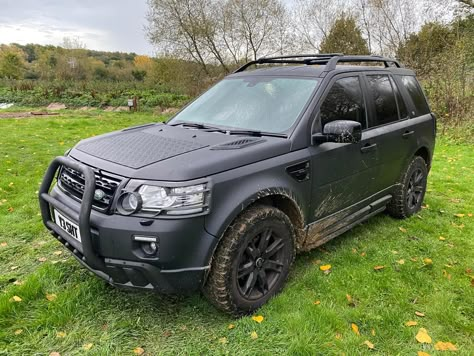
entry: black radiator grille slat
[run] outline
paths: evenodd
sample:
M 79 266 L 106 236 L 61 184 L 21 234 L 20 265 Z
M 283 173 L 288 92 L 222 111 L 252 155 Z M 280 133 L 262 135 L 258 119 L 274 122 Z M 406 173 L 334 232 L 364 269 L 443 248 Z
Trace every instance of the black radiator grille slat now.
M 100 211 L 107 211 L 110 207 L 115 193 L 121 182 L 119 178 L 109 176 L 95 170 L 96 188 L 101 190 L 106 194 L 100 199 L 94 198 L 93 208 Z M 85 182 L 83 174 L 69 167 L 62 166 L 59 171 L 58 177 L 59 187 L 64 191 L 68 193 L 81 202 L 85 187 Z

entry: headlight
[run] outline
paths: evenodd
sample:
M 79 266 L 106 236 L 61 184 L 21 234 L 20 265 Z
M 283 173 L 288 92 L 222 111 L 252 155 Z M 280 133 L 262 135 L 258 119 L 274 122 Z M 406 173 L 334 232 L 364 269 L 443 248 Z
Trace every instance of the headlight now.
M 200 213 L 205 211 L 208 207 L 208 197 L 209 191 L 204 184 L 200 184 L 181 187 L 166 187 L 147 184 L 137 185 L 133 181 L 131 185 L 136 187 L 133 192 L 124 193 L 126 199 L 119 199 L 117 209 L 119 213 L 126 213 L 137 207 L 132 213 L 140 213 L 138 212 L 170 215 L 182 215 Z M 135 202 L 136 197 L 139 204 L 129 204 Z

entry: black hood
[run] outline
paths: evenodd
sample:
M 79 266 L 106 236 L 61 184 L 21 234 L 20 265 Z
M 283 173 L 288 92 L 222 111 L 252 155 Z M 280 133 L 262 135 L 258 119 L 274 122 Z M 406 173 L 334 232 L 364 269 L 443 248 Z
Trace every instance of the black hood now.
M 284 138 L 240 136 L 228 135 L 218 132 L 209 132 L 160 124 L 151 124 L 143 126 L 132 128 L 95 137 L 81 141 L 71 152 L 70 156 L 92 166 L 117 174 L 132 178 L 175 181 L 189 180 L 203 177 L 280 155 L 290 150 L 290 140 Z

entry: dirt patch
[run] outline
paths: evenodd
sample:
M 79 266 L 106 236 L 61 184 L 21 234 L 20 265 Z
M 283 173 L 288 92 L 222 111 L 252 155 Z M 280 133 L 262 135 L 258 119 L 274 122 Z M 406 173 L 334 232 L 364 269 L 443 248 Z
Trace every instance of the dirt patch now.
M 68 107 L 64 104 L 60 103 L 52 103 L 48 105 L 47 109 L 52 110 L 62 110 L 67 108 Z
M 10 112 L 6 113 L 0 113 L 0 119 L 21 118 L 41 117 L 44 116 L 53 116 L 58 115 L 58 113 L 44 112 Z

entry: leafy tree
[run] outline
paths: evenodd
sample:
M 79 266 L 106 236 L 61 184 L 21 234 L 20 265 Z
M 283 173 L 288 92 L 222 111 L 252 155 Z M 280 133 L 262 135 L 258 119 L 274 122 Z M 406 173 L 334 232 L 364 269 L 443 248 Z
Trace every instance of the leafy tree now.
M 320 50 L 323 53 L 338 53 L 338 52 L 357 55 L 368 54 L 370 53 L 366 40 L 362 36 L 361 30 L 357 25 L 355 18 L 351 15 L 342 14 L 334 23 L 328 34 L 321 43 Z
M 0 77 L 11 79 L 17 79 L 21 78 L 25 67 L 24 52 L 16 46 L 3 46 L 0 50 Z

